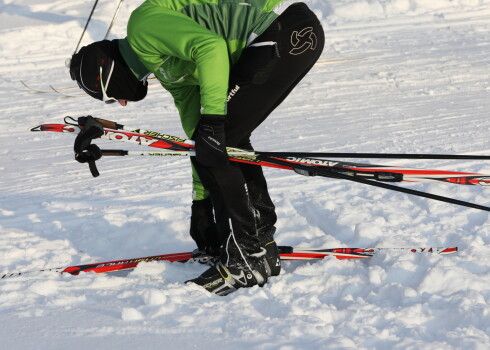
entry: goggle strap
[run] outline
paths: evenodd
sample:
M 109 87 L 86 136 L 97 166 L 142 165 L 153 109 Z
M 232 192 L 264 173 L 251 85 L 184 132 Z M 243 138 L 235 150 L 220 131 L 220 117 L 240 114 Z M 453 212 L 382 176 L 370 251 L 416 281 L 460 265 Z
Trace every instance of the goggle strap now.
M 102 65 L 100 68 L 100 81 L 102 93 L 103 100 L 104 102 L 111 101 L 116 101 L 116 99 L 112 98 L 107 95 L 107 92 L 114 68 L 115 63 L 113 60 L 111 66 L 108 77 L 106 85 L 104 86 L 102 75 Z

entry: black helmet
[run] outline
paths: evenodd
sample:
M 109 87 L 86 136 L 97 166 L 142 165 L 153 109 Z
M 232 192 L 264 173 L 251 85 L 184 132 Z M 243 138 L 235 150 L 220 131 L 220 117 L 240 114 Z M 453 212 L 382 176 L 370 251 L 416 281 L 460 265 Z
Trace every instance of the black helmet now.
M 77 82 L 80 88 L 84 90 L 90 96 L 108 103 L 114 102 L 119 99 L 131 101 L 138 101 L 143 99 L 147 93 L 147 82 L 138 80 L 126 63 L 119 50 L 118 39 L 110 41 L 108 40 L 99 41 L 83 47 L 77 53 L 72 56 L 69 67 L 71 78 Z

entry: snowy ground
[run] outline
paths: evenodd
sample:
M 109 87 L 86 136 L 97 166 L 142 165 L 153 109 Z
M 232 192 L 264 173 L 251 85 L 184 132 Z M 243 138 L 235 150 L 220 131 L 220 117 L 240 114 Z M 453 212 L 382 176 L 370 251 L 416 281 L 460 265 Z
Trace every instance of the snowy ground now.
M 86 274 L 75 277 L 49 273 L 28 275 L 0 281 L 0 316 L 2 349 L 170 348 L 280 349 L 490 349 L 490 219 L 487 213 L 342 181 L 303 177 L 279 170 L 265 170 L 279 215 L 277 240 L 280 244 L 310 247 L 373 246 L 460 246 L 460 253 L 446 257 L 392 253 L 381 254 L 368 261 L 325 261 L 285 264 L 282 274 L 264 287 L 241 290 L 227 297 L 213 296 L 180 282 L 198 275 L 205 267 L 162 263 L 143 264 L 127 276 Z M 92 179 L 87 167 L 73 161 L 71 136 L 51 133 L 31 134 L 26 129 L 41 123 L 60 122 L 65 115 L 79 116 L 88 114 L 183 137 L 170 96 L 156 87 L 144 102 L 126 107 L 107 106 L 89 98 L 65 98 L 55 94 L 32 94 L 18 82 L 24 80 L 36 87 L 73 86 L 63 63 L 75 47 L 94 1 L 0 0 L 0 274 L 92 262 L 192 250 L 194 246 L 187 233 L 191 196 L 188 159 L 104 159 L 99 162 L 100 178 Z M 490 154 L 490 0 L 310 0 L 311 5 L 324 22 L 327 43 L 322 60 L 253 137 L 257 150 L 463 153 Z M 450 185 L 410 185 L 418 189 L 490 206 L 489 192 L 485 188 Z M 490 163 L 473 161 L 383 161 L 390 164 L 490 173 Z M 118 1 L 100 1 L 84 43 L 103 38 Z M 139 1 L 125 1 L 111 37 L 123 37 L 125 20 Z M 331 65 L 326 60 L 361 57 L 361 61 Z

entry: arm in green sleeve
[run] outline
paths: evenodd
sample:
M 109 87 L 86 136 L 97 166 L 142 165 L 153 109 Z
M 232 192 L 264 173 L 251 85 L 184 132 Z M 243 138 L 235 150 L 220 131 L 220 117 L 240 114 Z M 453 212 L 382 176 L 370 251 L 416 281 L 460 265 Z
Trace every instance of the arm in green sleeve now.
M 209 193 L 202 183 L 193 165 L 191 163 L 192 167 L 192 172 L 193 192 L 193 200 L 201 200 L 207 198 L 209 195 Z
M 172 95 L 175 105 L 178 110 L 180 117 L 182 126 L 187 137 L 191 138 L 198 123 L 200 118 L 200 95 L 198 86 L 187 85 L 183 86 L 179 85 L 163 84 L 161 85 Z
M 160 6 L 144 4 L 132 13 L 128 26 L 128 40 L 132 48 L 146 67 L 152 72 L 156 74 L 167 56 L 175 57 L 185 61 L 195 62 L 200 88 L 200 102 L 203 114 L 226 114 L 226 102 L 229 74 L 229 58 L 227 46 L 224 39 L 196 22 L 182 13 Z
M 199 87 L 195 86 L 168 86 L 162 84 L 165 89 L 170 92 L 174 100 L 175 105 L 179 112 L 182 126 L 188 138 L 191 138 L 199 121 L 200 115 L 200 100 Z M 201 200 L 208 197 L 209 193 L 202 183 L 193 165 L 192 167 L 193 199 L 194 200 Z

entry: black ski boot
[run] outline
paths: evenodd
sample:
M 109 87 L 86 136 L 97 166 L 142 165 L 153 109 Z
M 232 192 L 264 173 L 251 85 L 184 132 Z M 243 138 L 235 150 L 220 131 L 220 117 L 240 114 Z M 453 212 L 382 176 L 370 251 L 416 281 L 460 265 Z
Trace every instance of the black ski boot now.
M 259 237 L 262 247 L 266 249 L 265 260 L 267 267 L 268 276 L 271 277 L 279 275 L 281 270 L 281 264 L 278 246 L 277 245 L 273 237 L 276 230 L 275 227 L 270 227 L 266 230 L 259 230 Z
M 186 282 L 191 282 L 200 285 L 208 291 L 215 294 L 222 296 L 229 294 L 240 288 L 248 288 L 257 285 L 262 286 L 267 282 L 268 276 L 268 268 L 265 259 L 266 251 L 263 247 L 260 252 L 252 254 L 246 254 L 245 250 L 235 246 L 231 254 L 228 249 L 223 252 L 219 262 L 207 270 L 198 277 Z
M 278 246 L 274 240 L 272 240 L 265 244 L 264 247 L 266 249 L 265 260 L 267 267 L 268 276 L 271 277 L 278 276 L 281 271 L 281 264 Z

